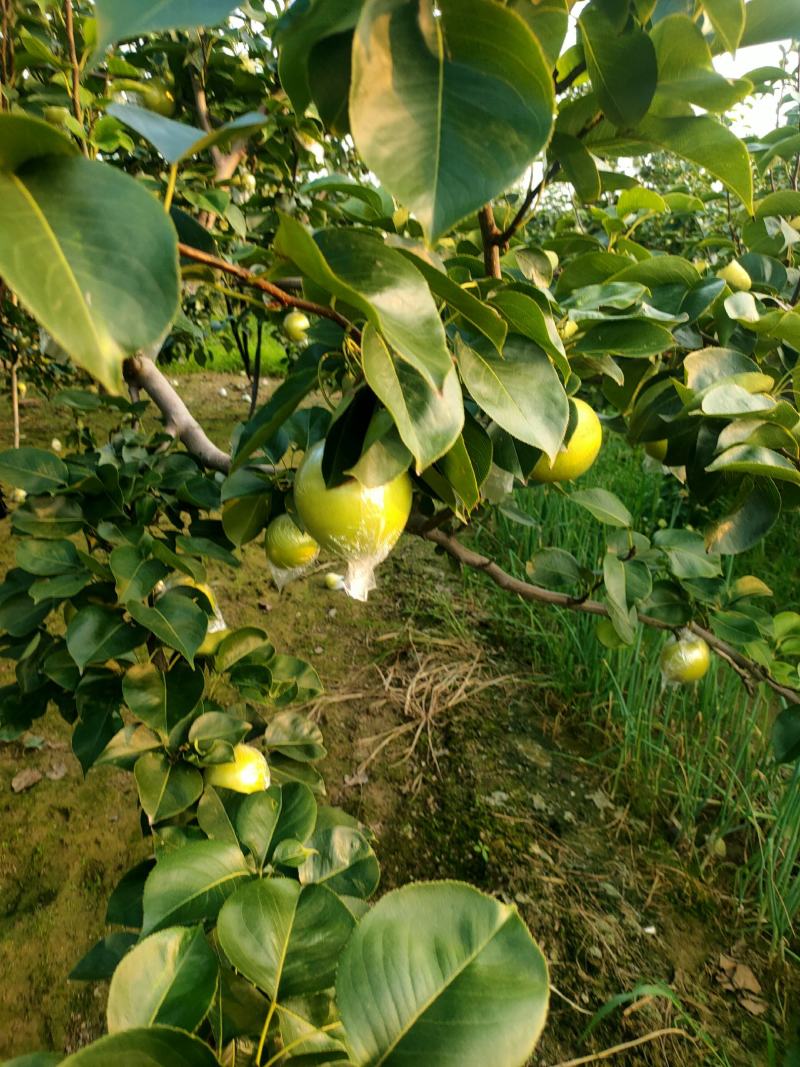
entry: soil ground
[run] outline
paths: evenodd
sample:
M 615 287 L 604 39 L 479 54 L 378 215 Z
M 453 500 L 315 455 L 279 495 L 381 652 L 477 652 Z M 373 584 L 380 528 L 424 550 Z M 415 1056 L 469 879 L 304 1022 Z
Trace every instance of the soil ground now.
M 547 1030 L 532 1065 L 550 1067 L 618 1045 L 627 1045 L 609 1061 L 632 1067 L 769 1064 L 765 1023 L 782 1035 L 800 1001 L 799 971 L 764 953 L 722 882 L 712 883 L 684 863 L 652 820 L 644 822 L 634 797 L 611 795 L 602 771 L 590 762 L 592 752 L 577 710 L 565 706 L 544 677 L 532 676 L 481 607 L 479 586 L 464 583 L 426 546 L 403 544 L 379 572 L 379 587 L 365 606 L 324 588 L 322 569 L 278 594 L 271 586 L 258 543 L 246 547 L 241 570 L 219 570 L 212 581 L 229 624 L 262 624 L 278 649 L 308 657 L 322 676 L 327 692 L 313 707 L 330 751 L 323 769 L 331 799 L 369 824 L 377 835 L 383 890 L 413 879 L 461 878 L 517 904 L 550 961 L 554 992 Z M 105 988 L 67 981 L 70 968 L 102 934 L 105 901 L 120 875 L 148 850 L 140 837 L 130 776 L 108 769 L 91 771 L 85 782 L 68 746 L 68 728 L 49 714 L 28 738 L 0 749 L 0 1058 L 44 1048 L 73 1050 L 102 1032 Z M 244 409 L 235 377 L 198 375 L 181 379 L 181 391 L 221 445 Z M 70 415 L 33 397 L 23 408 L 24 443 L 47 444 L 53 435 L 66 436 Z M 762 992 L 724 989 L 719 958 L 736 960 L 741 986 L 756 978 Z M 10 780 L 25 767 L 45 774 L 34 788 L 13 794 Z M 629 994 L 584 1038 L 583 1033 L 600 1007 L 621 994 Z M 13 560 L 13 543 L 0 537 L 0 562 L 4 570 Z

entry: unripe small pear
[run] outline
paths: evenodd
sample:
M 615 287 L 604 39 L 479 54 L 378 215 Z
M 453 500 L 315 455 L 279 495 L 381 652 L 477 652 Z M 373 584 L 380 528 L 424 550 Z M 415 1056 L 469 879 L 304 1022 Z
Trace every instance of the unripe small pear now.
M 659 462 L 663 464 L 667 454 L 668 448 L 668 443 L 667 439 L 661 439 L 645 443 L 644 448 L 647 455 Z
M 43 118 L 50 124 L 56 126 L 63 126 L 69 118 L 71 114 L 67 107 L 51 105 L 47 106 L 43 109 Z
M 17 391 L 20 398 L 24 398 L 26 396 L 28 388 L 27 383 L 23 381 L 18 381 L 17 386 Z
M 51 442 L 51 449 L 55 452 L 60 453 L 62 450 L 62 443 L 59 439 L 54 437 Z
M 566 341 L 573 337 L 578 331 L 578 324 L 571 320 L 569 320 L 562 325 L 558 327 L 558 332 L 561 338 Z
M 310 326 L 310 322 L 308 318 L 302 311 L 295 309 L 287 314 L 283 322 L 283 329 L 289 339 L 297 343 L 304 341 Z
M 751 289 L 752 281 L 748 273 L 738 262 L 734 260 L 718 271 L 717 276 L 726 282 L 732 290 L 746 291 Z

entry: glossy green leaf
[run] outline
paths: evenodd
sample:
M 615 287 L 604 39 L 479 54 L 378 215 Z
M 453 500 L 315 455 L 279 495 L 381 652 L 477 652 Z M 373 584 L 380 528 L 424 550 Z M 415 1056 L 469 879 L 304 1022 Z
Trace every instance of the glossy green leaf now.
M 240 467 L 255 451 L 269 444 L 301 402 L 318 384 L 318 368 L 315 362 L 301 362 L 275 391 L 267 402 L 245 426 L 236 444 L 234 460 L 235 476 L 241 477 Z M 224 513 L 223 520 L 227 535 L 237 544 L 246 543 L 253 528 L 254 522 L 263 511 L 265 521 L 268 514 L 267 502 L 269 498 L 263 490 L 258 493 L 249 492 L 245 495 L 248 506 L 246 515 L 236 515 L 236 522 L 226 523 Z M 226 499 L 225 506 L 240 503 L 235 497 Z
M 582 12 L 579 23 L 589 76 L 604 114 L 618 127 L 629 127 L 637 124 L 647 112 L 656 89 L 658 71 L 654 47 L 649 35 L 637 28 L 625 28 L 627 10 L 620 16 L 610 17 L 607 10 L 596 4 L 589 4 Z
M 702 5 L 716 33 L 718 39 L 726 52 L 735 52 L 743 35 L 745 24 L 745 7 L 744 0 L 702 0 Z
M 126 955 L 113 975 L 108 995 L 107 1018 L 109 1033 L 156 1025 L 174 1026 L 189 1032 L 195 1030 L 206 1016 L 216 992 L 219 968 L 217 959 L 205 938 L 202 927 L 191 928 L 177 927 L 158 932 L 145 939 Z
M 143 903 L 143 935 L 177 924 L 190 924 L 215 919 L 223 903 L 240 882 L 251 875 L 241 851 L 235 846 L 215 841 L 191 842 L 159 859 L 145 884 Z
M 205 681 L 202 670 L 192 670 L 186 663 L 178 662 L 166 673 L 159 670 L 152 662 L 132 665 L 126 672 L 122 681 L 122 690 L 125 701 L 135 716 L 158 733 L 166 740 L 175 729 L 188 718 L 203 696 Z
M 663 114 L 691 114 L 690 104 L 695 104 L 709 111 L 724 112 L 746 97 L 752 89 L 752 83 L 744 79 L 731 80 L 724 77 L 714 69 L 710 50 L 699 26 L 686 15 L 674 14 L 660 20 L 653 29 L 652 38 L 658 59 L 658 89 L 654 104 L 654 111 Z
M 569 0 L 540 0 L 534 3 L 529 0 L 509 0 L 508 6 L 524 19 L 533 32 L 541 47 L 549 67 L 554 68 L 558 60 L 569 27 Z
M 573 186 L 580 199 L 587 203 L 598 199 L 602 191 L 600 178 L 597 166 L 590 152 L 578 138 L 566 133 L 555 133 L 547 153 L 550 158 L 559 162 L 567 178 Z
M 487 1067 L 517 1067 L 528 1060 L 544 1027 L 548 1005 L 548 975 L 545 959 L 516 911 L 464 884 L 449 883 L 411 885 L 388 894 L 362 919 L 344 951 L 337 974 L 336 996 L 352 1061 L 358 1067 L 393 1067 L 416 1062 L 431 1067 Z
M 749 0 L 745 7 L 745 29 L 740 43 L 743 47 L 783 40 L 797 36 L 797 12 L 795 0 Z
M 793 706 L 781 711 L 774 722 L 772 739 L 776 762 L 781 763 L 795 763 L 800 757 L 800 708 Z
M 623 357 L 639 358 L 658 354 L 674 346 L 675 342 L 669 330 L 655 323 L 642 320 L 608 320 L 598 324 L 587 331 L 574 347 L 575 352 L 591 354 L 611 354 Z
M 526 573 L 528 580 L 534 584 L 550 589 L 557 590 L 566 589 L 574 592 L 579 585 L 582 575 L 581 568 L 577 560 L 571 553 L 559 548 L 545 548 L 535 554 L 526 565 Z
M 109 563 L 115 579 L 119 600 L 124 603 L 130 600 L 144 600 L 152 591 L 158 582 L 166 577 L 169 571 L 165 565 L 134 546 L 120 546 L 112 551 L 109 558 Z
M 757 202 L 755 206 L 755 215 L 759 218 L 774 216 L 792 216 L 800 214 L 800 191 L 788 190 L 781 190 L 768 194 Z
M 152 824 L 171 818 L 190 807 L 200 796 L 203 790 L 203 775 L 194 767 L 182 762 L 172 763 L 163 752 L 147 752 L 136 761 L 134 772 L 142 807 Z
M 110 979 L 122 959 L 138 941 L 138 934 L 126 931 L 116 931 L 106 936 L 96 943 L 76 965 L 68 976 L 70 981 L 106 981 Z
M 155 199 L 131 177 L 105 164 L 78 157 L 53 157 L 31 161 L 16 171 L 0 170 L 0 272 L 28 309 L 72 358 L 113 392 L 122 391 L 122 362 L 126 356 L 158 340 L 178 309 L 177 243 L 174 229 Z M 6 116 L 0 116 L 1 141 Z
M 215 669 L 220 673 L 228 671 L 241 660 L 256 653 L 270 659 L 273 651 L 265 631 L 257 627 L 243 627 L 233 631 L 225 637 L 218 647 L 215 657 Z
M 569 499 L 588 511 L 599 521 L 608 525 L 624 528 L 630 528 L 633 524 L 633 518 L 629 510 L 615 494 L 603 488 L 586 489 L 571 492 Z
M 342 229 L 318 231 L 313 237 L 301 224 L 283 214 L 275 244 L 276 251 L 290 259 L 308 276 L 336 297 L 359 309 L 386 340 L 399 357 L 409 363 L 438 391 L 442 388 L 452 367 L 445 341 L 444 330 L 434 301 L 424 279 L 407 258 L 375 237 Z
M 157 1026 L 150 1028 L 138 1028 L 107 1036 L 61 1061 L 61 1067 L 110 1067 L 113 1063 L 119 1067 L 219 1067 L 219 1062 L 206 1043 L 180 1030 L 171 1027 Z
M 380 875 L 378 862 L 370 845 L 359 831 L 350 827 L 339 826 L 315 831 L 306 844 L 316 852 L 300 867 L 298 874 L 302 884 L 324 884 L 336 893 L 367 899 L 376 890 Z
M 400 251 L 409 258 L 415 267 L 424 277 L 433 293 L 457 311 L 467 321 L 487 337 L 500 352 L 507 334 L 507 326 L 496 310 L 473 295 L 470 291 L 459 285 L 445 273 L 414 252 L 401 248 Z
M 354 39 L 350 115 L 354 140 L 366 164 L 401 202 L 411 209 L 432 239 L 510 186 L 549 139 L 555 100 L 551 70 L 533 33 L 516 12 L 488 0 L 440 0 L 436 8 L 426 0 L 366 0 Z
M 609 551 L 605 555 L 603 563 L 603 581 L 609 613 L 609 619 L 619 639 L 626 645 L 632 644 L 635 636 L 635 615 L 629 607 L 631 597 L 627 588 L 627 577 L 624 563 L 616 555 Z
M 656 531 L 653 538 L 654 544 L 666 554 L 672 572 L 678 579 L 712 578 L 722 573 L 719 556 L 708 551 L 701 535 L 688 530 L 668 528 Z
M 703 168 L 720 181 L 736 196 L 741 200 L 747 210 L 753 212 L 753 180 L 749 155 L 745 145 L 729 129 L 708 115 L 681 117 L 665 117 L 649 116 L 638 125 L 637 136 L 655 146 L 679 156 Z
M 238 5 L 227 0 L 96 0 L 97 34 L 95 53 L 97 58 L 110 45 L 123 40 L 165 30 L 209 26 L 222 22 Z
M 207 133 L 196 127 L 172 120 L 157 113 L 132 104 L 111 104 L 106 111 L 134 130 L 154 146 L 162 157 L 171 164 L 176 164 L 204 151 L 213 146 L 246 136 L 269 121 L 266 116 L 258 112 L 241 115 Z
M 281 813 L 284 788 L 271 786 L 268 790 L 252 794 L 244 798 L 235 815 L 235 830 L 241 843 L 245 846 L 261 868 L 269 855 L 272 841 Z M 315 815 L 316 804 L 312 799 Z
M 126 622 L 122 614 L 98 605 L 88 605 L 78 611 L 69 624 L 66 633 L 66 643 L 71 656 L 82 671 L 89 663 L 104 662 L 130 652 L 145 641 L 145 632 L 139 627 Z
M 12 523 L 15 534 L 26 534 L 30 537 L 38 537 L 50 539 L 68 537 L 83 528 L 83 513 L 77 500 L 67 496 L 37 496 L 29 498 L 21 508 L 15 508 Z
M 280 712 L 271 718 L 264 735 L 265 747 L 304 762 L 322 759 L 327 754 L 323 742 L 323 735 L 318 725 L 302 712 L 288 710 Z
M 78 150 L 76 144 L 50 124 L 27 114 L 16 112 L 2 114 L 0 145 L 0 171 L 14 171 L 30 160 L 46 156 L 75 156 Z
M 206 636 L 208 624 L 208 616 L 192 599 L 177 592 L 169 592 L 158 599 L 153 608 L 134 600 L 127 604 L 128 610 L 135 620 L 158 637 L 163 643 L 181 653 L 191 665 L 198 649 Z
M 56 576 L 73 571 L 83 571 L 83 565 L 73 542 L 65 540 L 42 540 L 31 538 L 20 542 L 16 549 L 16 561 L 18 566 L 32 574 L 48 577 Z
M 69 477 L 68 469 L 62 460 L 50 451 L 24 446 L 16 449 L 10 449 L 0 452 L 0 479 L 29 493 L 42 493 L 55 491 L 67 484 Z
M 124 727 L 114 735 L 94 762 L 97 766 L 108 764 L 117 766 L 130 770 L 143 754 L 161 748 L 162 742 L 156 734 L 143 725 L 129 725 Z
M 319 44 L 324 48 L 330 46 L 330 38 L 354 29 L 364 0 L 339 0 L 334 6 L 324 0 L 298 0 L 286 9 L 275 27 L 274 38 L 280 50 L 279 71 L 281 82 L 298 115 L 302 115 L 312 100 L 311 77 L 311 51 Z
M 682 257 L 671 255 L 660 255 L 649 257 L 636 263 L 625 266 L 613 274 L 613 282 L 606 283 L 610 286 L 635 283 L 651 288 L 671 284 L 678 284 L 692 286 L 700 282 L 700 276 L 692 264 Z M 605 306 L 615 306 L 613 303 Z
M 732 381 L 746 385 L 763 382 L 767 389 L 773 380 L 761 374 L 758 364 L 752 359 L 735 349 L 710 347 L 689 353 L 684 360 L 684 370 L 687 387 L 698 394 L 724 381 Z
M 512 333 L 521 334 L 531 340 L 548 354 L 564 375 L 568 374 L 568 365 L 563 344 L 551 315 L 544 312 L 532 297 L 524 293 L 513 290 L 502 290 L 492 296 L 492 303 L 508 321 Z
M 458 367 L 463 381 L 476 403 L 501 427 L 517 439 L 542 450 L 553 460 L 561 446 L 568 424 L 569 408 L 566 394 L 555 370 L 546 355 L 537 345 L 518 335 L 510 335 L 502 357 L 474 349 L 461 342 L 457 344 Z
M 637 186 L 633 188 L 623 190 L 620 194 L 617 201 L 617 213 L 620 218 L 624 218 L 630 214 L 636 214 L 640 212 L 653 213 L 664 213 L 667 209 L 666 201 L 659 193 L 641 186 Z
M 332 890 L 319 885 L 302 886 L 290 879 L 272 878 L 256 881 L 242 887 L 228 899 L 219 914 L 217 932 L 222 949 L 235 968 L 273 999 L 320 991 L 333 985 L 340 954 L 355 925 L 353 916 Z
M 366 381 L 391 414 L 401 438 L 415 459 L 418 474 L 449 450 L 460 433 L 464 418 L 462 395 L 455 368 L 451 366 L 441 390 L 436 390 L 410 365 L 394 357 L 380 335 L 369 324 L 364 332 L 362 346 L 362 362 Z
M 318 816 L 317 802 L 310 788 L 301 782 L 289 782 L 281 787 L 281 807 L 279 817 L 270 841 L 273 847 L 282 841 L 291 838 L 305 843 L 314 831 Z
M 800 485 L 800 470 L 790 459 L 769 448 L 752 445 L 739 445 L 728 449 L 715 459 L 706 469 L 710 471 L 725 471 L 729 473 L 742 473 L 785 481 Z

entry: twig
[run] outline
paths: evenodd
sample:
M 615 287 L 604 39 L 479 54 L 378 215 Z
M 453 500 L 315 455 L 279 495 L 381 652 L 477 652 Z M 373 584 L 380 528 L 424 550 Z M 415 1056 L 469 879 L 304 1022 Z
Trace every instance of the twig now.
M 494 239 L 499 247 L 505 247 L 514 235 L 522 226 L 530 209 L 546 186 L 561 171 L 561 163 L 556 159 L 548 168 L 540 182 L 534 187 L 530 187 L 511 223 L 502 231 L 498 231 Z M 578 139 L 583 139 L 593 129 L 597 126 L 602 119 L 602 113 L 597 113 L 576 135 Z
M 496 224 L 491 204 L 487 204 L 479 211 L 479 220 L 482 237 L 484 260 L 484 265 L 487 276 L 500 279 L 502 275 L 500 264 L 500 242 L 496 241 L 500 231 Z
M 606 618 L 610 615 L 607 605 L 593 600 L 583 600 L 527 583 L 508 574 L 492 560 L 466 547 L 453 536 L 442 530 L 436 529 L 423 530 L 412 522 L 408 527 L 409 531 L 435 543 L 461 564 L 483 572 L 499 587 L 526 600 L 547 604 Z M 743 655 L 730 645 L 705 628 L 696 623 L 690 623 L 687 628 L 693 633 L 703 638 L 712 650 L 740 672 L 744 671 L 749 677 L 764 683 L 791 704 L 800 705 L 800 690 L 781 684 L 756 662 Z M 638 620 L 644 625 L 664 631 L 672 631 L 676 627 L 657 618 L 639 613 Z
M 79 125 L 83 128 L 83 118 L 80 100 L 80 69 L 75 40 L 72 0 L 64 0 L 64 12 L 66 35 L 68 44 L 71 67 L 72 90 L 71 95 L 74 116 Z M 84 156 L 89 157 L 88 148 L 85 138 L 81 138 L 81 146 Z
M 587 68 L 585 61 L 581 61 L 560 81 L 554 78 L 554 87 L 557 95 L 567 90 Z
M 188 245 L 180 243 L 178 247 L 182 256 L 237 277 L 246 284 L 269 294 L 283 307 L 294 307 L 333 321 L 352 334 L 356 339 L 360 341 L 360 332 L 354 329 L 346 318 L 332 308 L 293 296 L 274 284 L 242 267 Z
M 553 1067 L 580 1067 L 584 1065 L 598 1062 L 662 1037 L 671 1036 L 681 1037 L 693 1042 L 695 1039 L 683 1029 L 671 1027 L 655 1031 L 636 1039 L 607 1049 L 602 1052 L 558 1063 Z
M 251 369 L 249 356 L 249 352 L 241 337 L 236 319 L 229 296 L 225 294 L 225 301 L 226 307 L 230 321 L 232 335 L 242 360 L 246 375 L 250 380 L 251 376 Z
M 264 319 L 259 317 L 257 320 L 257 338 L 253 369 L 253 374 L 251 384 L 251 398 L 248 419 L 252 419 L 257 406 L 261 375 L 261 365 L 262 345 L 264 325 Z
M 13 428 L 13 448 L 19 448 L 20 444 L 19 394 L 17 371 L 17 367 L 18 355 L 11 361 L 10 371 L 11 387 L 12 422 Z
M 15 77 L 15 60 L 13 42 L 13 26 L 15 19 L 15 10 L 12 0 L 0 0 L 0 11 L 2 15 L 2 22 L 0 26 L 0 88 L 12 89 Z M 0 112 L 11 109 L 11 95 L 0 92 Z
M 593 1016 L 592 1012 L 582 1007 L 575 1002 L 558 989 L 551 983 L 550 986 L 550 991 L 576 1011 L 584 1015 Z

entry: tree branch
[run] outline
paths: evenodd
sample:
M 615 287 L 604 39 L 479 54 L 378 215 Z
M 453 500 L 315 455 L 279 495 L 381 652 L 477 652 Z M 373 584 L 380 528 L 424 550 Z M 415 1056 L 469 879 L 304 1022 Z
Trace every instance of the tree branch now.
M 329 319 L 348 331 L 358 340 L 361 334 L 354 329 L 347 319 L 332 308 L 293 296 L 273 283 L 239 265 L 230 263 L 220 258 L 180 242 L 178 247 L 182 256 L 237 277 L 246 284 L 270 295 L 282 306 L 286 308 L 291 307 L 301 309 L 317 316 Z
M 587 68 L 585 61 L 581 61 L 560 81 L 554 77 L 554 87 L 557 95 L 567 90 Z
M 497 239 L 500 231 L 496 224 L 491 204 L 487 204 L 479 211 L 479 219 L 482 237 L 485 269 L 487 276 L 500 279 L 502 275 L 500 264 L 500 243 Z
M 188 450 L 208 468 L 228 473 L 231 466 L 231 457 L 211 441 L 178 394 L 150 357 L 142 354 L 124 361 L 124 378 L 132 390 L 142 389 L 150 396 L 165 418 L 165 429 L 168 434 L 181 440 Z
M 71 97 L 74 116 L 79 125 L 83 127 L 83 116 L 80 101 L 80 68 L 75 41 L 73 11 L 72 0 L 65 0 L 64 7 L 65 30 L 68 44 L 71 68 L 71 80 L 72 84 Z M 81 146 L 84 156 L 88 156 L 88 150 L 85 140 L 81 138 Z
M 531 185 L 512 221 L 502 232 L 498 230 L 494 238 L 496 244 L 502 247 L 507 245 L 524 221 L 532 205 L 543 190 L 545 186 L 559 171 L 561 167 L 559 161 L 554 161 L 548 169 L 542 179 L 535 187 Z
M 507 245 L 515 234 L 522 226 L 531 207 L 545 187 L 561 170 L 561 163 L 556 160 L 551 163 L 540 182 L 534 187 L 530 187 L 511 223 L 502 231 L 498 231 L 494 239 L 498 246 L 503 247 Z M 602 119 L 602 114 L 598 113 L 577 133 L 577 139 L 583 139 L 593 129 L 597 126 Z
M 492 560 L 464 546 L 457 538 L 443 530 L 430 528 L 412 521 L 409 525 L 408 530 L 439 546 L 460 564 L 482 572 L 497 586 L 526 600 L 564 608 L 608 619 L 610 613 L 606 605 L 594 600 L 577 598 L 540 587 L 515 578 L 503 570 Z M 791 704 L 800 704 L 800 690 L 783 685 L 776 680 L 756 662 L 744 656 L 733 647 L 697 623 L 690 623 L 687 628 L 693 633 L 703 638 L 712 650 L 740 674 L 765 684 Z M 673 631 L 675 627 L 657 618 L 639 613 L 638 618 L 642 624 L 664 631 Z

